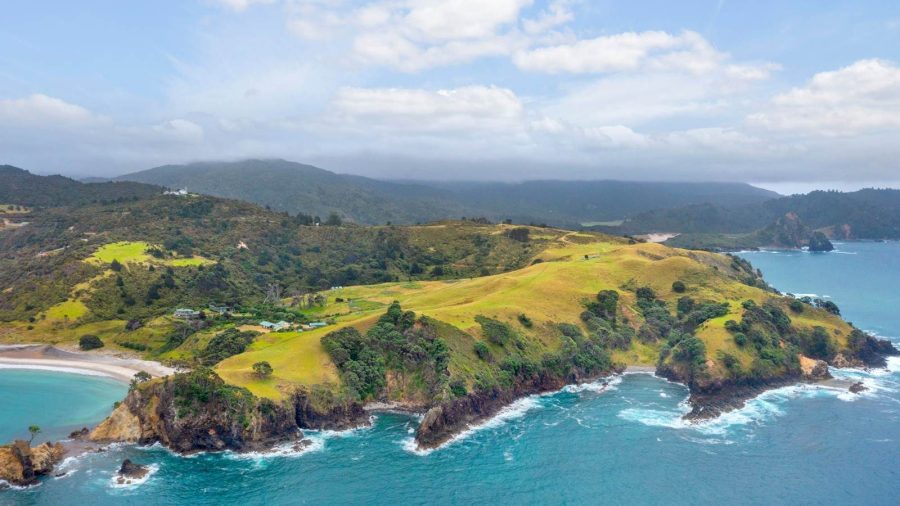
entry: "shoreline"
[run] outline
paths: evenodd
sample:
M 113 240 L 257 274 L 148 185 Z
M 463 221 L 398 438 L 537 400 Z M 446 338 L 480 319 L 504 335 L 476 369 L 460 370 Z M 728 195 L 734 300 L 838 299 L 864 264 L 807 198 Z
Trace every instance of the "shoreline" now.
M 155 377 L 167 376 L 176 372 L 174 368 L 168 367 L 156 362 L 133 358 L 118 357 L 110 354 L 77 352 L 61 349 L 52 345 L 32 344 L 0 345 L 0 369 L 16 369 L 39 370 L 111 378 L 128 384 L 137 372 L 144 371 Z

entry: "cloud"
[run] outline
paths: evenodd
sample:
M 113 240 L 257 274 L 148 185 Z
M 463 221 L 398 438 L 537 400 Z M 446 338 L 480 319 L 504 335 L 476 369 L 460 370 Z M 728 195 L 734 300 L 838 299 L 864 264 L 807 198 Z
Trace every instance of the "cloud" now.
M 723 63 L 729 60 L 730 56 L 715 49 L 706 39 L 696 32 L 688 31 L 675 35 L 662 31 L 630 32 L 581 40 L 575 42 L 520 51 L 514 55 L 513 62 L 522 70 L 555 74 L 565 73 L 578 74 L 596 74 L 642 70 L 657 71 L 684 71 L 696 74 L 708 73 L 720 69 Z M 777 66 L 770 64 L 755 66 L 748 64 L 732 64 L 724 69 L 734 77 L 752 79 L 766 78 Z
M 33 94 L 27 97 L 15 99 L 0 100 L 0 123 L 18 124 L 24 126 L 31 126 L 35 125 L 59 127 L 79 127 L 104 123 L 108 120 L 80 106 L 68 103 L 60 99 L 42 94 Z
M 751 125 L 782 131 L 792 130 L 805 134 L 829 136 L 851 136 L 879 130 L 900 128 L 900 68 L 888 61 L 876 59 L 859 60 L 839 70 L 817 73 L 803 86 L 775 96 L 765 111 L 750 115 L 748 120 Z
M 570 8 L 571 0 L 555 0 L 535 18 L 527 18 L 522 21 L 523 28 L 526 33 L 533 34 L 540 34 L 547 31 L 574 20 L 574 14 Z
M 232 10 L 238 12 L 244 11 L 249 7 L 256 4 L 270 4 L 275 2 L 277 0 L 206 0 L 210 2 Z
M 410 132 L 445 132 L 452 131 L 475 135 L 486 130 L 518 129 L 521 124 L 524 111 L 523 105 L 511 90 L 492 86 L 468 86 L 452 89 L 435 90 L 390 88 L 384 89 L 342 88 L 333 102 L 334 115 L 330 120 L 333 124 L 354 125 Z

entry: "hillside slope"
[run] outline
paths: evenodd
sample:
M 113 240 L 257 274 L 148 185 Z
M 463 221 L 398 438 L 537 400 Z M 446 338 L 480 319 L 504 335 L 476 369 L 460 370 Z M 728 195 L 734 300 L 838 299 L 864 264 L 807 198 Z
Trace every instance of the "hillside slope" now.
M 641 234 L 656 232 L 668 232 L 686 234 L 705 234 L 700 237 L 681 237 L 674 243 L 685 246 L 699 245 L 727 247 L 729 243 L 740 244 L 739 247 L 764 246 L 754 236 L 716 237 L 708 234 L 724 234 L 729 235 L 748 234 L 760 231 L 788 214 L 795 214 L 811 229 L 820 230 L 833 239 L 900 239 L 900 190 L 884 189 L 864 189 L 854 192 L 816 191 L 803 195 L 796 195 L 768 200 L 764 202 L 728 207 L 711 204 L 701 204 L 669 209 L 659 209 L 638 214 L 630 218 L 619 227 L 597 227 L 597 229 L 613 233 Z
M 0 203 L 21 205 L 33 207 L 59 207 L 105 201 L 140 198 L 160 193 L 162 189 L 152 185 L 127 182 L 82 183 L 63 176 L 39 176 L 22 169 L 8 165 L 0 165 Z
M 363 224 L 408 223 L 424 222 L 461 216 L 466 213 L 446 192 L 420 185 L 385 182 L 363 177 L 337 174 L 312 166 L 280 160 L 246 160 L 237 162 L 209 162 L 164 166 L 122 176 L 118 180 L 136 181 L 174 188 L 186 188 L 192 191 L 220 197 L 239 199 L 269 207 L 275 210 L 319 216 L 323 219 L 333 212 L 350 221 Z
M 628 215 L 652 209 L 708 202 L 726 206 L 761 202 L 778 194 L 744 184 L 710 183 L 647 183 L 612 181 L 534 181 L 522 183 L 488 183 L 476 182 L 444 183 L 420 181 L 400 182 L 382 181 L 365 177 L 337 174 L 311 166 L 280 160 L 247 160 L 236 162 L 209 162 L 159 167 L 122 176 L 118 179 L 182 188 L 206 194 L 249 201 L 281 211 L 298 212 L 326 217 L 331 211 L 360 224 L 406 224 L 462 217 L 484 216 L 493 221 L 509 219 L 521 223 L 544 223 L 574 227 L 583 222 L 618 220 Z

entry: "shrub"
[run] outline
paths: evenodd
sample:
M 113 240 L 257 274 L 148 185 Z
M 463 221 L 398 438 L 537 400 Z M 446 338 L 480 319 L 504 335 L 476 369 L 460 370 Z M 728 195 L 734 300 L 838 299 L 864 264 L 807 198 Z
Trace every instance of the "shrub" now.
M 672 290 L 677 293 L 683 293 L 686 291 L 686 287 L 684 283 L 680 280 L 676 280 L 672 285 Z
M 533 322 L 527 315 L 523 314 L 519 314 L 517 318 L 518 318 L 518 320 L 524 327 L 528 328 L 532 328 L 533 326 Z
M 260 361 L 262 362 L 257 362 L 252 365 L 252 368 L 255 374 L 260 378 L 265 378 L 269 377 L 273 373 L 273 369 L 270 364 L 266 361 Z
M 656 300 L 656 295 L 652 288 L 648 287 L 641 287 L 636 290 L 636 295 L 639 300 L 643 299 L 644 300 Z
M 94 335 L 85 335 L 80 337 L 79 342 L 79 348 L 84 351 L 102 348 L 104 344 L 100 339 L 100 338 Z
M 227 358 L 244 352 L 258 334 L 257 332 L 242 332 L 234 328 L 230 328 L 218 334 L 212 338 L 203 351 L 198 354 L 202 365 L 211 366 L 216 364 Z
M 816 306 L 834 315 L 841 315 L 840 310 L 838 306 L 834 302 L 830 301 L 826 301 L 821 299 L 816 299 L 815 302 Z
M 488 362 L 492 361 L 492 355 L 490 350 L 486 344 L 482 341 L 476 341 L 473 346 L 473 349 L 475 353 L 480 359 Z
M 483 333 L 488 340 L 498 345 L 503 346 L 514 339 L 516 335 L 514 331 L 508 324 L 480 315 L 475 317 L 476 322 L 480 324 Z
M 614 290 L 604 290 L 597 293 L 597 305 L 589 308 L 593 312 L 599 317 L 614 322 L 616 318 L 617 306 L 619 298 L 619 294 Z
M 452 394 L 457 397 L 464 397 L 467 393 L 465 382 L 459 379 L 456 379 L 450 383 L 449 387 Z
M 745 346 L 748 340 L 747 336 L 743 333 L 736 333 L 733 338 L 735 343 L 740 347 L 741 347 Z
M 150 348 L 146 345 L 142 343 L 127 341 L 118 341 L 115 343 L 122 347 L 130 349 L 137 351 L 145 351 Z
M 804 309 L 804 303 L 799 300 L 795 299 L 789 303 L 789 307 L 793 312 L 798 313 L 802 313 Z
M 741 324 L 734 320 L 727 320 L 724 325 L 724 327 L 727 331 L 733 333 L 737 333 L 744 329 Z

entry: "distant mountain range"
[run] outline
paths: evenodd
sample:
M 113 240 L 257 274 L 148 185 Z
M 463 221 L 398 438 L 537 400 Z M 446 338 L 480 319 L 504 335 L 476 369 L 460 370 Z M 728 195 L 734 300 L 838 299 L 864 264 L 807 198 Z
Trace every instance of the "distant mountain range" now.
M 599 226 L 594 229 L 619 234 L 640 234 L 658 232 L 681 233 L 671 244 L 687 247 L 720 248 L 728 249 L 751 246 L 769 246 L 759 243 L 759 238 L 767 236 L 758 233 L 789 214 L 796 214 L 807 228 L 824 232 L 829 237 L 835 239 L 900 239 L 900 189 L 864 189 L 855 192 L 815 191 L 808 194 L 777 198 L 755 203 L 729 207 L 706 203 L 667 209 L 658 209 L 634 215 L 621 225 L 615 227 Z
M 22 169 L 8 165 L 0 165 L 0 204 L 14 204 L 41 207 L 55 207 L 84 204 L 95 202 L 105 202 L 154 195 L 160 193 L 161 187 L 133 182 L 110 182 L 84 183 L 62 176 L 39 176 Z
M 113 181 L 81 182 L 61 176 L 37 176 L 16 167 L 0 165 L 0 204 L 15 204 L 36 207 L 58 207 L 141 199 L 162 193 L 163 188 L 186 188 L 193 192 L 250 202 L 294 215 L 302 214 L 324 218 L 333 213 L 358 224 L 409 224 L 464 217 L 551 225 L 572 228 L 587 228 L 619 235 L 636 235 L 650 233 L 679 233 L 669 244 L 682 247 L 706 249 L 736 249 L 767 246 L 796 247 L 807 244 L 816 231 L 834 239 L 900 239 L 900 190 L 865 189 L 855 192 L 819 191 L 786 197 L 742 183 L 655 183 L 612 181 L 531 181 L 522 183 L 389 181 L 339 174 L 315 167 L 281 160 L 248 160 L 237 162 L 209 162 L 159 167 L 122 176 Z M 782 233 L 786 223 L 793 225 L 791 233 Z
M 485 217 L 493 221 L 508 219 L 518 222 L 532 222 L 574 227 L 585 223 L 615 221 L 648 210 L 707 203 L 727 207 L 757 203 L 780 196 L 773 192 L 740 183 L 665 183 L 609 181 L 532 181 L 520 183 L 385 181 L 358 176 L 338 174 L 312 166 L 281 160 L 247 160 L 236 162 L 210 162 L 164 166 L 121 176 L 116 180 L 141 182 L 173 188 L 183 188 L 200 193 L 249 201 L 280 211 L 325 216 L 333 212 L 359 224 L 408 223 L 425 222 L 438 219 L 468 217 Z

